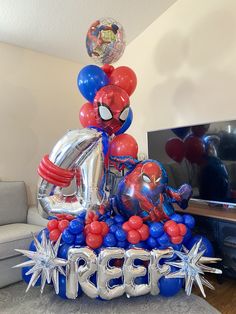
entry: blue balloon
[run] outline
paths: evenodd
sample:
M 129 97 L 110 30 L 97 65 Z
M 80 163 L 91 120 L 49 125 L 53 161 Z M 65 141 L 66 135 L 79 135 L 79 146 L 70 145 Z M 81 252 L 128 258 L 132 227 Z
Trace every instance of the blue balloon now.
M 150 234 L 153 238 L 157 238 L 163 235 L 164 231 L 163 224 L 162 224 L 159 222 L 153 222 L 155 223 L 151 223 L 150 228 Z
M 75 235 L 74 235 L 67 229 L 65 229 L 62 234 L 62 239 L 65 243 L 69 244 L 73 244 L 75 241 Z
M 128 242 L 126 241 L 118 241 L 117 243 L 117 247 L 124 248 L 126 248 L 128 244 Z
M 185 235 L 183 240 L 183 244 L 186 246 L 188 242 L 189 242 L 192 237 L 192 233 L 190 229 L 190 228 L 187 227 L 187 231 Z
M 147 284 L 148 284 L 148 275 L 147 272 L 145 276 L 136 277 L 134 280 L 134 282 L 136 285 Z
M 69 225 L 69 229 L 70 233 L 74 234 L 77 235 L 75 234 L 79 234 L 83 231 L 84 227 L 83 224 L 82 224 L 80 219 L 75 219 L 71 221 Z
M 151 248 L 156 248 L 160 245 L 158 245 L 156 239 L 150 236 L 149 237 L 147 240 L 147 245 Z
M 142 241 L 136 244 L 130 244 L 128 245 L 128 249 L 137 248 L 147 249 L 148 248 L 148 244 L 146 242 Z
M 123 125 L 122 126 L 115 134 L 116 135 L 122 134 L 126 132 L 130 126 L 133 120 L 133 112 L 131 108 L 129 108 L 129 112 L 127 117 Z
M 115 235 L 118 241 L 125 241 L 127 236 L 125 231 L 122 229 L 117 229 L 115 233 Z
M 59 292 L 58 294 L 61 298 L 66 299 L 67 299 L 66 292 L 66 277 L 61 274 L 59 274 Z
M 182 139 L 186 137 L 186 136 L 189 132 L 190 131 L 190 127 L 181 127 L 177 128 L 171 129 L 173 133 Z
M 202 241 L 201 245 L 199 249 L 199 251 L 201 251 L 205 250 L 205 253 L 202 255 L 208 257 L 213 257 L 215 256 L 214 251 L 214 249 L 210 241 L 205 237 L 200 235 L 196 235 L 191 239 L 190 240 L 186 245 L 189 250 L 191 250 L 191 249 L 195 243 L 199 242 L 200 239 L 202 239 Z
M 118 277 L 120 278 L 114 278 L 109 281 L 109 285 L 111 288 L 119 285 L 122 285 L 123 283 L 122 277 Z
M 115 247 L 117 243 L 117 241 L 114 235 L 115 234 L 113 234 L 109 232 L 104 238 L 103 241 L 104 246 L 107 247 Z
M 107 218 L 109 219 L 105 219 L 107 220 L 105 221 L 108 226 L 111 227 L 111 225 L 112 225 L 116 222 L 111 218 Z
M 58 218 L 55 216 L 49 216 L 48 215 L 47 220 L 53 220 Z
M 25 274 L 33 267 L 26 266 L 22 268 L 21 271 L 22 279 L 27 283 L 29 283 L 31 278 L 32 274 L 28 275 Z M 40 276 L 35 285 L 35 286 L 39 286 L 41 283 L 41 276 Z
M 95 65 L 89 65 L 87 66 L 86 66 L 79 72 L 77 80 L 77 84 L 80 91 L 83 96 L 91 103 L 93 103 L 94 99 L 95 96 L 98 90 L 107 85 L 108 85 L 109 81 L 108 77 L 104 71 L 99 67 Z
M 115 234 L 118 229 L 117 225 L 113 224 L 114 225 L 111 225 L 109 230 L 111 233 Z
M 42 234 L 44 231 L 48 240 L 49 238 L 49 231 L 46 227 L 45 229 L 41 230 L 38 235 L 37 238 L 41 243 L 42 240 Z
M 70 244 L 62 243 L 64 244 L 60 245 L 58 252 L 58 257 L 65 259 L 69 258 L 68 257 L 68 252 L 69 248 L 73 247 L 73 245 L 68 245 Z
M 31 241 L 29 248 L 30 251 L 36 251 L 36 249 L 34 241 Z
M 188 228 L 193 229 L 195 226 L 195 219 L 192 215 L 186 214 L 185 214 L 182 216 L 184 220 L 184 223 Z
M 164 247 L 168 247 L 170 243 L 168 235 L 165 233 L 164 233 L 161 237 L 157 239 L 158 243 L 162 246 Z
M 159 281 L 158 285 L 159 283 L 160 295 L 161 295 L 165 297 L 170 297 L 176 295 L 181 289 L 183 285 L 183 279 L 181 278 L 166 278 L 164 275 Z M 171 266 L 171 272 L 179 271 L 178 270 L 178 269 L 174 267 Z
M 182 215 L 175 213 L 174 214 L 170 216 L 170 219 L 176 222 L 177 223 L 183 223 L 184 221 L 184 219 Z
M 85 237 L 83 233 L 79 233 L 81 234 L 76 235 L 75 241 L 75 245 L 84 245 L 85 243 Z
M 118 214 L 114 217 L 114 219 L 117 224 L 121 224 L 124 223 L 125 220 L 124 217 Z
M 86 214 L 86 210 L 82 210 L 84 211 L 79 212 L 78 217 L 79 218 L 83 220 L 85 220 Z

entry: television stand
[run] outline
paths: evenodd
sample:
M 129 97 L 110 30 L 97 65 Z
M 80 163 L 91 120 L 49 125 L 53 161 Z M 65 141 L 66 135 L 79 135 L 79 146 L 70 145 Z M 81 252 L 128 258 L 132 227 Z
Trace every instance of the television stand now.
M 192 202 L 190 201 L 188 208 L 185 210 L 175 207 L 176 212 L 183 213 L 188 213 L 195 216 L 199 216 L 211 218 L 218 219 L 226 221 L 230 221 L 236 223 L 236 208 L 228 208 L 213 206 L 212 207 L 206 204 L 197 204 L 196 202 Z
M 184 214 L 190 214 L 194 216 L 196 220 L 196 226 L 195 228 L 196 234 L 200 234 L 207 237 L 213 244 L 215 250 L 216 256 L 221 257 L 222 259 L 221 267 L 223 274 L 232 277 L 236 278 L 236 208 L 212 207 L 202 204 L 197 204 L 194 202 L 190 202 L 189 206 L 186 210 L 182 210 L 176 207 L 176 212 Z

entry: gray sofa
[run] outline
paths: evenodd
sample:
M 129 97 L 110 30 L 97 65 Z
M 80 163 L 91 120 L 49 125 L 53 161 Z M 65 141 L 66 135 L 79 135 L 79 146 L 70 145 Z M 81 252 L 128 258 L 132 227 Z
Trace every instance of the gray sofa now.
M 2 287 L 21 280 L 21 270 L 12 268 L 12 266 L 22 262 L 26 259 L 14 250 L 17 248 L 22 249 L 28 249 L 29 245 L 32 240 L 32 233 L 37 234 L 46 226 L 47 220 L 43 219 L 38 213 L 37 209 L 32 207 L 28 209 L 26 189 L 24 182 L 0 182 L 0 288 Z

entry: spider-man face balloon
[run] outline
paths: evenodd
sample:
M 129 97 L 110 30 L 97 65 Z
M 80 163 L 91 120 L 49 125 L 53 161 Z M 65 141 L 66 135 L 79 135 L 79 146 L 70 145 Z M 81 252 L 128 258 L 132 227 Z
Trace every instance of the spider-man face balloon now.
M 97 123 L 100 127 L 110 135 L 115 133 L 122 127 L 128 116 L 130 108 L 129 97 L 125 91 L 119 87 L 114 85 L 107 85 L 99 90 L 96 95 L 94 99 L 94 106 Z

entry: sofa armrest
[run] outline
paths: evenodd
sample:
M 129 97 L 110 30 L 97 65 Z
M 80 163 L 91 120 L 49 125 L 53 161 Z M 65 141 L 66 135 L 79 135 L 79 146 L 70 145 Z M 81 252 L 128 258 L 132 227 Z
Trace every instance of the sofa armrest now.
M 30 224 L 42 226 L 46 227 L 48 220 L 43 218 L 39 213 L 38 209 L 35 207 L 30 207 L 28 210 L 27 219 L 27 223 Z

